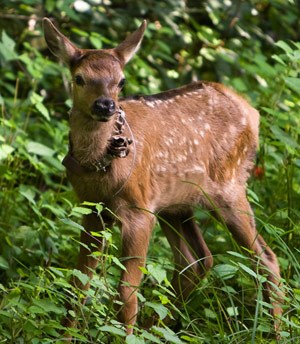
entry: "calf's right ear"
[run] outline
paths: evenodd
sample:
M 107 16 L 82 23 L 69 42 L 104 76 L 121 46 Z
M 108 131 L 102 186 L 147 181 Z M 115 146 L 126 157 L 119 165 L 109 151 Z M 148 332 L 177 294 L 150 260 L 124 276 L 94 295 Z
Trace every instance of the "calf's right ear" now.
M 61 60 L 67 64 L 70 64 L 71 61 L 75 56 L 80 54 L 80 50 L 54 26 L 50 19 L 44 17 L 43 22 L 44 34 L 46 42 L 51 52 Z

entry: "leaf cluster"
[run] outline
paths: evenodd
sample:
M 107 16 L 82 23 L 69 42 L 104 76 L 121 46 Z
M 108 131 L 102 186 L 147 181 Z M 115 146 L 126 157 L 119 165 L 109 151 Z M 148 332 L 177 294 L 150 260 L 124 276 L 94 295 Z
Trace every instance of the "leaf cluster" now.
M 76 340 L 83 343 L 249 343 L 275 343 L 268 311 L 270 305 L 262 300 L 262 284 L 264 280 L 243 249 L 235 246 L 226 228 L 201 209 L 196 209 L 196 216 L 209 247 L 214 254 L 215 265 L 211 273 L 199 283 L 189 302 L 178 303 L 171 286 L 172 260 L 168 243 L 157 227 L 152 240 L 139 299 L 141 308 L 139 326 L 133 335 L 126 336 L 123 327 L 117 323 L 113 304 L 117 302 L 116 289 L 120 272 L 124 268 L 120 257 L 120 236 L 117 228 L 109 228 L 100 234 L 107 243 L 104 251 L 93 253 L 100 257 L 99 271 L 91 283 L 92 289 L 84 295 L 68 282 L 73 276 L 85 283 L 88 277 L 74 269 L 79 245 L 79 235 L 84 229 L 80 223 L 81 216 L 92 211 L 101 214 L 104 204 L 78 204 L 65 176 L 61 161 L 68 149 L 68 113 L 71 105 L 68 70 L 52 57 L 45 44 L 42 32 L 41 21 L 44 16 L 51 17 L 69 38 L 79 46 L 87 48 L 105 48 L 115 46 L 136 28 L 141 19 L 147 19 L 149 23 L 141 49 L 126 70 L 127 85 L 123 95 L 154 93 L 201 79 L 222 82 L 243 94 L 261 112 L 260 147 L 248 194 L 254 209 L 258 229 L 278 255 L 282 269 L 283 285 L 286 291 L 286 308 L 282 320 L 281 341 L 297 342 L 300 335 L 299 325 L 300 277 L 299 253 L 300 183 L 300 115 L 300 45 L 299 26 L 300 10 L 295 1 L 267 0 L 234 1 L 226 0 L 185 1 L 181 0 L 146 1 L 76 0 L 1 1 L 0 26 L 0 294 L 0 341 L 8 343 L 48 343 L 62 340 L 60 318 L 66 313 L 64 302 L 71 299 L 78 310 L 79 327 L 69 331 Z M 89 301 L 83 306 L 80 302 L 85 296 Z

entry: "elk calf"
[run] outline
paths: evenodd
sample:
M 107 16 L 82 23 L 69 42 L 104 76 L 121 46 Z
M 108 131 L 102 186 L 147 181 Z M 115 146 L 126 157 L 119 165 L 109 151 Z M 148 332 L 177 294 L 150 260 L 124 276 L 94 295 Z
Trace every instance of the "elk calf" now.
M 139 48 L 146 26 L 146 21 L 121 44 L 114 49 L 102 50 L 87 50 L 77 48 L 55 28 L 49 19 L 44 18 L 45 37 L 51 52 L 69 66 L 73 83 L 73 106 L 70 116 L 70 150 L 63 162 L 67 170 L 67 175 L 81 201 L 103 202 L 120 220 L 122 240 L 122 254 L 126 271 L 122 272 L 119 288 L 120 300 L 124 303 L 119 312 L 119 318 L 127 327 L 130 334 L 137 318 L 138 304 L 136 293 L 142 278 L 140 267 L 145 264 L 149 241 L 157 213 L 174 254 L 175 266 L 173 285 L 182 298 L 186 298 L 194 288 L 197 276 L 203 276 L 212 265 L 212 256 L 193 217 L 193 208 L 199 205 L 214 212 L 218 218 L 222 218 L 238 243 L 253 252 L 267 278 L 265 285 L 265 298 L 273 303 L 272 315 L 280 315 L 282 311 L 280 305 L 282 296 L 278 289 L 280 274 L 276 256 L 256 230 L 253 214 L 246 196 L 246 184 L 258 143 L 259 114 L 244 99 L 220 84 L 201 81 L 155 95 L 131 97 L 119 101 L 118 96 L 125 82 L 123 70 L 125 65 Z M 84 216 L 84 226 L 86 231 L 82 233 L 78 268 L 90 277 L 98 262 L 90 251 L 101 250 L 101 243 L 89 233 L 103 227 L 97 214 Z M 104 219 L 109 227 L 113 219 L 108 214 Z M 76 284 L 85 290 L 89 287 L 75 280 Z M 72 321 L 67 320 L 67 326 L 73 326 Z M 186 273 L 178 274 L 183 268 Z

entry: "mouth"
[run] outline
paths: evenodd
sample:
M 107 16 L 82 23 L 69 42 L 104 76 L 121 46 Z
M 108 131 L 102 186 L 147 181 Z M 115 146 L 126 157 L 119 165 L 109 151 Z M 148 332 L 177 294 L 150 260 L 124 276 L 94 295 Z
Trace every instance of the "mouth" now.
M 101 122 L 108 122 L 113 117 L 116 112 L 115 106 L 114 108 L 108 109 L 102 110 L 104 109 L 98 109 L 92 108 L 91 111 L 91 117 L 95 120 Z
M 108 115 L 110 116 L 105 115 L 95 114 L 96 113 L 91 113 L 91 118 L 96 121 L 101 122 L 106 122 L 110 121 L 114 114 L 115 113 Z

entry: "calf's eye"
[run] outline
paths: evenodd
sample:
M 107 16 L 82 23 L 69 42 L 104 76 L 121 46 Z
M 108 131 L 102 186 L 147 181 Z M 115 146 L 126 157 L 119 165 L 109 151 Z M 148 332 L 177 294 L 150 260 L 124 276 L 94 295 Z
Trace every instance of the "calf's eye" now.
M 126 82 L 126 79 L 125 78 L 121 79 L 121 80 L 118 85 L 118 86 L 121 90 L 124 86 Z
M 83 86 L 85 84 L 84 80 L 81 75 L 76 75 L 74 79 L 75 79 L 75 83 L 80 86 Z

